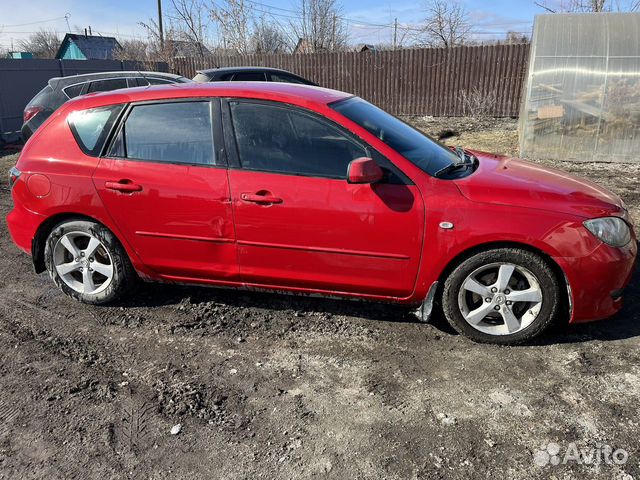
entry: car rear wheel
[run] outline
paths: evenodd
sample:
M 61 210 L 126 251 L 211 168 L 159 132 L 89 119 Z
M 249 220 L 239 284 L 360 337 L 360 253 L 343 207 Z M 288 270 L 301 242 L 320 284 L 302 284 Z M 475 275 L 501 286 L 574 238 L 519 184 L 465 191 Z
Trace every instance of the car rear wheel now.
M 560 297 L 558 280 L 552 269 L 542 257 L 530 251 L 514 248 L 501 248 L 481 252 L 461 262 L 453 271 L 445 282 L 443 293 L 443 309 L 447 319 L 454 329 L 478 342 L 502 344 L 516 344 L 526 342 L 543 332 L 553 321 L 557 315 Z
M 51 232 L 45 245 L 45 263 L 52 279 L 64 293 L 81 302 L 93 304 L 104 304 L 115 301 L 131 289 L 135 283 L 136 275 L 127 255 L 120 243 L 108 229 L 98 223 L 82 220 L 74 220 L 59 224 Z

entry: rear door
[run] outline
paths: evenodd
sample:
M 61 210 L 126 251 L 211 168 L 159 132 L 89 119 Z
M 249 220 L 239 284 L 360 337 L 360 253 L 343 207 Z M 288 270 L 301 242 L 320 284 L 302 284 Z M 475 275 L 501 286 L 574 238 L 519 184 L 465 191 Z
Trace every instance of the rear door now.
M 145 264 L 163 276 L 174 279 L 189 278 L 231 280 L 237 277 L 238 267 L 226 163 L 213 144 L 222 144 L 219 128 L 219 101 L 195 100 L 144 103 L 132 105 L 126 113 L 107 155 L 102 158 L 94 176 L 94 182 L 101 199 L 120 230 Z
M 384 158 L 347 132 L 325 118 L 306 110 L 280 103 L 230 99 L 224 109 L 226 140 L 233 164 L 229 172 L 235 220 L 241 278 L 246 283 L 400 297 L 408 296 L 413 292 L 421 253 L 424 222 L 423 202 L 415 185 Z M 363 156 L 373 156 L 386 171 L 386 179 L 375 185 L 357 185 L 346 183 L 348 162 Z

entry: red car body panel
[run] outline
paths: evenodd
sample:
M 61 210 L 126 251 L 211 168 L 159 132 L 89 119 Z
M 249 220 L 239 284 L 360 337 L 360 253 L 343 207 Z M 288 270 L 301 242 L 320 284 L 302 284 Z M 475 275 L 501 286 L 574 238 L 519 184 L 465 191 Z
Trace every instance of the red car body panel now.
M 93 174 L 93 182 L 104 207 L 143 263 L 159 275 L 180 275 L 190 277 L 211 277 L 226 280 L 238 280 L 237 252 L 227 172 L 224 168 L 207 167 L 134 161 L 124 161 L 102 158 Z M 141 191 L 128 194 L 107 188 L 106 183 L 111 181 L 120 182 L 134 182 L 144 187 Z
M 561 208 L 561 212 L 584 217 L 593 217 L 623 214 L 620 197 L 586 179 L 580 178 L 567 173 L 527 161 L 483 153 L 475 152 L 483 160 L 474 175 L 456 181 L 461 193 L 472 201 L 502 205 L 509 205 L 544 210 L 555 210 Z
M 241 279 L 251 283 L 273 283 L 283 286 L 312 287 L 330 290 L 383 295 L 401 298 L 410 296 L 414 290 L 421 255 L 424 224 L 424 207 L 420 193 L 415 186 L 381 184 L 377 185 L 350 184 L 343 180 L 312 177 L 299 177 L 234 169 L 228 172 L 232 191 Z M 271 194 L 282 200 L 282 204 L 266 205 L 244 201 L 241 196 L 254 193 Z
M 342 92 L 288 84 L 264 83 L 219 83 L 130 89 L 84 96 L 64 104 L 36 133 L 24 148 L 17 165 L 22 174 L 12 191 L 15 206 L 7 220 L 14 242 L 23 250 L 30 253 L 38 228 L 55 215 L 80 214 L 101 222 L 117 236 L 128 253 L 136 270 L 147 279 L 277 289 L 295 292 L 331 294 L 416 304 L 422 302 L 435 281 L 442 281 L 449 268 L 460 257 L 473 249 L 490 245 L 521 245 L 542 252 L 562 270 L 571 296 L 573 322 L 605 318 L 620 309 L 621 301 L 611 295 L 629 283 L 637 251 L 636 238 L 623 248 L 610 247 L 593 236 L 582 224 L 585 219 L 613 215 L 627 217 L 618 197 L 588 181 L 526 162 L 477 152 L 479 167 L 472 175 L 455 181 L 433 178 L 364 129 L 332 109 L 329 103 L 349 97 Z M 72 111 L 117 103 L 197 97 L 252 98 L 282 102 L 306 108 L 335 121 L 383 154 L 415 184 L 411 185 L 373 184 L 353 185 L 341 180 L 249 171 L 232 168 L 191 166 L 90 157 L 82 153 L 65 120 Z M 142 191 L 120 192 L 107 188 L 107 181 L 140 184 Z M 255 195 L 271 195 L 276 203 L 254 203 Z M 51 183 L 48 193 L 42 177 L 29 183 L 30 175 L 42 175 Z M 453 230 L 440 228 L 442 221 L 454 224 Z

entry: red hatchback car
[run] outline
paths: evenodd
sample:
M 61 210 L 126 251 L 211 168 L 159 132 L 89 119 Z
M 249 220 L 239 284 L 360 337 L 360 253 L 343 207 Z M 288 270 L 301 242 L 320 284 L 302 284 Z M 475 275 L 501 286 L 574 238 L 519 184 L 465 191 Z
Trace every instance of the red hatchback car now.
M 66 103 L 31 137 L 10 175 L 14 207 L 7 220 L 15 244 L 33 256 L 36 272 L 46 271 L 68 296 L 94 305 L 112 301 L 128 291 L 136 279 L 242 287 L 381 300 L 418 306 L 426 319 L 437 301 L 454 329 L 478 341 L 507 344 L 525 341 L 541 332 L 565 311 L 573 323 L 608 317 L 621 308 L 622 290 L 630 280 L 637 251 L 635 236 L 623 203 L 617 196 L 588 181 L 523 161 L 477 152 L 448 149 L 399 120 L 359 98 L 341 92 L 307 86 L 272 83 L 221 83 L 137 88 L 83 96 Z

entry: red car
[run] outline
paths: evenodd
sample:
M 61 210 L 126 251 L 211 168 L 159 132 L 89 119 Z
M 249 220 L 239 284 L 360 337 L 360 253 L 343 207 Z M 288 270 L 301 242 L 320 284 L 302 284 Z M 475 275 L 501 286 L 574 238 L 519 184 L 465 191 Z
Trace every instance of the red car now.
M 608 317 L 621 308 L 622 290 L 630 280 L 638 248 L 626 208 L 617 196 L 591 182 L 527 162 L 479 152 L 448 149 L 399 120 L 359 98 L 329 89 L 278 83 L 220 83 L 127 89 L 83 96 L 66 103 L 32 136 L 10 174 L 14 207 L 7 219 L 14 242 L 33 257 L 36 272 L 46 271 L 65 293 L 80 301 L 95 304 L 109 303 L 128 291 L 136 279 L 263 289 L 387 301 L 419 306 L 421 317 L 428 318 L 434 303 L 440 303 L 452 327 L 475 340 L 506 344 L 522 342 L 540 333 L 561 315 L 576 323 Z

